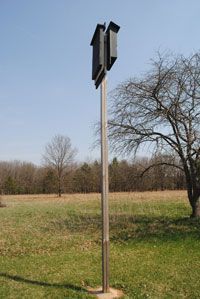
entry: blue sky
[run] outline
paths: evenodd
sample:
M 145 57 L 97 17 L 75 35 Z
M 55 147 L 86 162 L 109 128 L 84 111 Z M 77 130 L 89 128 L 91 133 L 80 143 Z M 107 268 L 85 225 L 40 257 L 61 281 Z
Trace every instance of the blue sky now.
M 158 0 L 104 0 L 100 1 L 89 0 L 0 0 L 0 156 L 0 160 L 11 160 L 18 159 L 40 164 L 45 145 L 56 134 L 62 134 L 70 137 L 73 145 L 78 149 L 77 160 L 82 161 L 89 158 L 99 158 L 100 154 L 98 149 L 91 151 L 91 146 L 94 140 L 94 134 L 93 125 L 99 120 L 100 112 L 100 91 L 96 90 L 91 79 L 91 70 L 92 50 L 90 42 L 97 23 L 103 23 L 112 20 L 120 26 L 118 45 L 118 59 L 108 75 L 108 90 L 112 90 L 119 83 L 133 76 L 140 75 L 148 69 L 150 59 L 154 57 L 157 50 L 167 50 L 188 55 L 200 49 L 200 40 L 199 36 L 200 20 L 199 16 L 200 6 L 200 0 L 170 0 L 166 1 Z

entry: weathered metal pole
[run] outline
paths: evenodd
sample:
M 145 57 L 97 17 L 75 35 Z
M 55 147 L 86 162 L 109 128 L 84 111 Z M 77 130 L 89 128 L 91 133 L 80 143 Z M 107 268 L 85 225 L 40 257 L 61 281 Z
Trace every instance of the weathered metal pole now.
M 109 223 L 108 190 L 109 190 L 108 183 L 108 155 L 107 132 L 107 115 L 106 92 L 106 78 L 105 76 L 101 84 L 101 154 L 102 176 L 102 191 L 101 195 L 102 211 L 102 279 L 103 293 L 109 293 Z
M 102 177 L 101 187 L 102 221 L 102 279 L 103 293 L 109 293 L 109 214 L 108 195 L 109 191 L 108 172 L 108 155 L 107 132 L 107 119 L 106 90 L 106 74 L 107 70 L 110 70 L 117 58 L 117 34 L 120 28 L 118 25 L 111 21 L 105 33 L 106 24 L 97 24 L 92 40 L 90 44 L 93 48 L 92 71 L 92 78 L 95 82 L 96 89 L 101 83 L 101 155 Z

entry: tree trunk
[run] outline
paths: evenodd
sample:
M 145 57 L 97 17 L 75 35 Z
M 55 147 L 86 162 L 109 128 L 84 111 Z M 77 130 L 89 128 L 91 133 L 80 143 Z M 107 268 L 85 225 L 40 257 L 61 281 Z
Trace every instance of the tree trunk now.
M 188 172 L 186 168 L 185 170 L 186 177 L 187 189 L 187 190 L 189 202 L 191 206 L 192 210 L 192 214 L 191 214 L 190 218 L 196 218 L 200 217 L 200 187 L 198 183 L 197 185 L 197 180 L 196 182 L 193 176 L 193 180 L 189 174 L 189 170 Z
M 59 175 L 58 182 L 58 196 L 61 197 L 61 178 Z
M 191 218 L 196 218 L 200 217 L 200 196 L 198 196 L 194 201 L 194 203 L 192 205 L 192 211 Z

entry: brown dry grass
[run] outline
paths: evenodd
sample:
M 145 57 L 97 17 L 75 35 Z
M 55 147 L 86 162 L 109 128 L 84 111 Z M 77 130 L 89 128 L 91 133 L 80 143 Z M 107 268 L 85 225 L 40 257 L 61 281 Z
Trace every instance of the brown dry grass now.
M 167 190 L 163 191 L 157 191 L 135 192 L 125 192 L 109 193 L 109 199 L 112 201 L 124 201 L 145 202 L 149 202 L 166 201 L 170 202 L 171 201 L 175 201 L 179 202 L 187 201 L 187 192 L 184 190 Z M 100 200 L 101 196 L 99 193 L 80 194 L 76 193 L 77 194 L 63 194 L 62 197 L 59 197 L 55 194 L 24 195 L 3 195 L 3 201 L 9 201 L 24 202 L 29 201 L 27 202 L 33 201 L 38 202 L 36 201 L 67 202 L 71 202 L 78 201 L 76 202 L 91 201 Z

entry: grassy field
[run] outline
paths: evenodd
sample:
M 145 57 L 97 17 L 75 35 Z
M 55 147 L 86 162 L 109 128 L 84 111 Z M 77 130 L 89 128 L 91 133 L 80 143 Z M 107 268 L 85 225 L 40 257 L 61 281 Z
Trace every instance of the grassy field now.
M 1 228 L 0 233 L 0 298 L 27 298 L 31 299 L 50 298 L 94 298 L 86 293 L 87 286 L 94 287 L 101 285 L 101 228 L 100 195 L 96 194 L 75 195 L 64 195 L 60 200 L 55 196 L 6 196 L 2 198 L 8 207 L 0 209 Z M 128 193 L 110 194 L 110 237 L 111 241 L 110 256 L 110 286 L 124 290 L 125 298 L 200 298 L 200 220 L 189 220 L 190 209 L 184 192 L 163 191 L 162 192 Z

